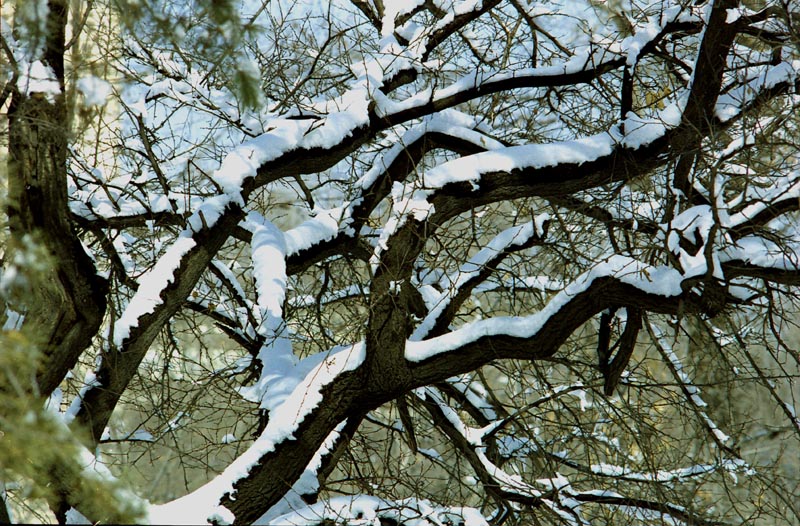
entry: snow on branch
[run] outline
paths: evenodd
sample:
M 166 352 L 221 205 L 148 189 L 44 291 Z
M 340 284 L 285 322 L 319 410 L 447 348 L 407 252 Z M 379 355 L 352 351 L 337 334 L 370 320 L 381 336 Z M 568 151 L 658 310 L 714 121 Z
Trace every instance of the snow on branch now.
M 318 526 L 322 524 L 342 525 L 347 524 L 412 524 L 416 526 L 438 526 L 450 524 L 464 524 L 464 526 L 488 526 L 488 522 L 477 509 L 468 507 L 451 507 L 439 506 L 422 499 L 409 498 L 395 501 L 362 494 L 357 494 L 352 496 L 339 496 L 271 519 L 267 522 L 259 520 L 253 524 L 267 526 Z
M 279 518 L 287 515 L 296 516 L 307 514 L 313 516 L 314 511 L 308 510 L 309 506 L 304 499 L 309 495 L 316 495 L 319 489 L 318 473 L 322 466 L 324 457 L 330 455 L 342 437 L 342 432 L 348 422 L 344 420 L 327 437 L 305 469 L 303 473 L 281 500 L 262 516 L 253 523 L 255 525 L 259 524 L 270 525 L 278 524 L 285 519 Z
M 700 389 L 695 386 L 685 371 L 682 363 L 675 353 L 671 344 L 662 330 L 655 324 L 648 320 L 647 324 L 657 349 L 664 359 L 673 376 L 679 383 L 681 389 L 687 399 L 694 408 L 697 415 L 721 450 L 735 455 L 739 461 L 740 459 L 727 444 L 731 438 L 721 430 L 714 421 L 710 418 L 705 409 L 708 405 L 700 395 Z
M 476 97 L 514 88 L 550 87 L 576 84 L 589 81 L 623 65 L 634 66 L 638 60 L 652 50 L 668 34 L 679 29 L 686 31 L 693 26 L 699 27 L 699 19 L 677 4 L 664 8 L 658 16 L 651 17 L 630 36 L 618 43 L 610 41 L 602 46 L 586 45 L 579 47 L 568 60 L 560 64 L 509 71 L 477 71 L 454 82 L 445 88 L 438 90 L 428 88 L 420 91 L 402 101 L 393 101 L 379 92 L 375 92 L 376 110 L 378 115 L 394 122 L 405 120 L 407 114 L 412 114 L 421 110 L 436 111 Z M 423 60 L 429 51 L 428 46 L 446 28 L 453 24 L 455 12 L 450 12 L 436 24 L 413 35 L 413 41 L 404 51 Z M 475 17 L 497 3 L 469 2 Z M 463 18 L 470 10 L 462 11 L 456 7 L 456 12 Z
M 256 212 L 251 212 L 247 217 L 248 226 L 252 232 L 251 247 L 251 256 L 257 296 L 257 325 L 256 330 L 264 342 L 255 359 L 260 362 L 260 377 L 253 386 L 239 388 L 239 393 L 246 399 L 260 403 L 263 409 L 272 410 L 279 406 L 292 392 L 303 377 L 298 377 L 298 361 L 294 354 L 286 325 L 283 318 L 283 303 L 285 299 L 287 282 L 286 269 L 286 242 L 283 231 Z
M 475 118 L 452 109 L 448 109 L 423 118 L 421 123 L 415 125 L 404 131 L 397 141 L 374 161 L 371 168 L 353 184 L 358 193 L 340 206 L 328 210 L 318 209 L 314 210 L 314 217 L 291 229 L 285 233 L 287 257 L 294 257 L 323 243 L 333 240 L 341 234 L 351 239 L 362 232 L 357 232 L 374 208 L 386 194 L 379 191 L 379 187 L 383 178 L 389 175 L 394 179 L 401 177 L 405 179 L 409 174 L 405 172 L 394 174 L 395 166 L 404 160 L 410 149 L 425 145 L 422 151 L 440 144 L 435 140 L 438 135 L 455 139 L 462 143 L 471 144 L 477 150 L 489 150 L 503 148 L 502 144 L 496 140 L 477 130 L 478 124 Z
M 137 290 L 115 324 L 113 330 L 113 343 L 118 348 L 123 347 L 125 340 L 131 335 L 131 330 L 137 327 L 142 317 L 153 312 L 163 301 L 161 296 L 164 291 L 175 279 L 175 274 L 184 258 L 197 244 L 189 232 L 184 231 L 159 259 L 155 265 L 138 280 L 139 285 Z
M 482 150 L 495 150 L 503 147 L 502 143 L 478 131 L 478 120 L 474 117 L 453 109 L 444 109 L 444 110 L 423 116 L 421 122 L 404 131 L 395 143 L 387 150 L 381 156 L 373 165 L 358 181 L 355 186 L 366 190 L 374 185 L 382 175 L 386 172 L 399 156 L 403 154 L 410 146 L 425 138 L 426 134 L 432 134 L 436 133 L 460 139 L 471 143 Z
M 634 471 L 626 467 L 607 463 L 591 464 L 590 469 L 593 474 L 616 479 L 637 482 L 654 482 L 663 483 L 674 482 L 682 479 L 693 478 L 715 473 L 721 470 L 732 472 L 743 471 L 750 469 L 740 461 L 725 459 L 713 464 L 699 464 L 681 468 L 651 472 Z
M 416 328 L 410 338 L 413 342 L 425 339 L 438 322 L 454 298 L 461 293 L 463 288 L 469 285 L 473 286 L 477 285 L 476 280 L 489 264 L 495 263 L 515 247 L 524 247 L 535 239 L 543 239 L 546 231 L 546 224 L 549 220 L 549 214 L 544 213 L 532 221 L 506 229 L 495 237 L 481 250 L 460 267 L 458 271 L 449 280 L 451 285 L 437 298 L 428 300 L 429 312 L 425 318 Z
M 259 307 L 267 324 L 270 325 L 269 318 L 281 319 L 286 291 L 287 282 L 285 261 L 287 249 L 284 234 L 279 228 L 256 212 L 250 212 L 247 219 L 252 231 L 251 250 L 251 257 Z
M 223 495 L 235 494 L 234 484 L 249 475 L 252 469 L 260 469 L 260 460 L 266 454 L 275 450 L 281 443 L 298 439 L 294 434 L 300 425 L 323 401 L 322 389 L 336 380 L 341 374 L 357 369 L 364 360 L 365 348 L 363 342 L 353 345 L 335 348 L 325 353 L 319 353 L 303 360 L 295 368 L 295 375 L 287 374 L 286 382 L 296 382 L 289 395 L 280 400 L 270 412 L 269 422 L 261 434 L 249 448 L 232 462 L 222 473 L 192 493 L 163 505 L 150 507 L 151 522 L 165 524 L 198 524 L 213 519 L 232 522 L 233 514 L 224 506 L 219 503 Z
M 582 138 L 544 144 L 531 144 L 512 146 L 466 156 L 438 165 L 425 173 L 418 179 L 404 185 L 396 184 L 392 190 L 392 213 L 381 233 L 376 251 L 371 260 L 373 266 L 377 265 L 381 252 L 386 248 L 389 238 L 403 226 L 410 216 L 419 221 L 424 221 L 436 211 L 432 201 L 438 191 L 451 184 L 468 183 L 475 190 L 479 189 L 483 178 L 512 173 L 528 172 L 560 166 L 578 166 L 611 158 L 626 150 L 632 152 L 654 144 L 680 125 L 682 117 L 682 103 L 674 103 L 660 112 L 657 118 L 641 118 L 633 114 L 608 131 Z M 530 179 L 535 180 L 535 176 L 531 174 Z
M 754 103 L 766 92 L 784 85 L 789 86 L 796 83 L 798 79 L 797 73 L 800 68 L 800 61 L 794 60 L 790 62 L 782 62 L 776 65 L 769 65 L 758 68 L 749 68 L 750 78 L 743 79 L 742 84 L 721 95 L 716 102 L 715 115 L 722 123 L 739 116 L 743 110 Z
M 442 336 L 423 341 L 407 341 L 405 354 L 407 361 L 418 362 L 456 350 L 483 337 L 502 335 L 523 338 L 533 338 L 545 324 L 576 296 L 590 289 L 594 281 L 600 278 L 611 278 L 633 286 L 644 293 L 667 297 L 676 297 L 682 294 L 681 285 L 683 278 L 677 270 L 666 266 L 654 267 L 625 256 L 615 255 L 596 265 L 576 279 L 547 303 L 545 307 L 535 314 L 522 317 L 499 317 L 473 322 Z

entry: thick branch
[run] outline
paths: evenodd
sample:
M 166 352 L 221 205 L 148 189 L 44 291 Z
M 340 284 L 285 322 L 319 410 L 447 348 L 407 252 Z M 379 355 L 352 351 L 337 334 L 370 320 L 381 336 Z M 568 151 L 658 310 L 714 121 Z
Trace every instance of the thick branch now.
M 433 339 L 419 344 L 409 343 L 413 352 L 419 352 L 419 345 L 427 345 L 434 349 L 441 345 L 441 350 L 411 364 L 414 385 L 428 385 L 449 377 L 477 369 L 494 360 L 511 358 L 530 360 L 546 359 L 554 354 L 570 334 L 603 310 L 631 306 L 651 312 L 674 314 L 678 312 L 702 311 L 701 299 L 689 291 L 675 296 L 666 296 L 646 292 L 617 278 L 611 276 L 595 279 L 592 284 L 573 296 L 554 313 L 541 322 L 519 322 L 534 325 L 541 324 L 537 330 L 526 336 L 514 336 L 498 333 L 473 337 L 448 334 L 448 338 L 467 341 L 453 350 Z

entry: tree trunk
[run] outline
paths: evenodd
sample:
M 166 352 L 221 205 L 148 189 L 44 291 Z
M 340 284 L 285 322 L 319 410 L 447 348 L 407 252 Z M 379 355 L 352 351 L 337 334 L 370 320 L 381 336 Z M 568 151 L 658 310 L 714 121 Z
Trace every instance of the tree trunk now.
M 55 94 L 14 92 L 9 107 L 9 196 L 8 209 L 11 245 L 15 251 L 25 250 L 32 242 L 46 252 L 49 260 L 43 272 L 30 272 L 29 289 L 24 297 L 14 298 L 13 307 L 25 316 L 24 325 L 41 346 L 44 357 L 37 372 L 35 394 L 48 397 L 75 364 L 81 352 L 89 346 L 101 323 L 105 312 L 107 284 L 105 279 L 97 276 L 93 262 L 85 251 L 70 222 L 67 194 L 67 142 L 69 130 L 68 117 L 64 94 L 64 38 L 67 19 L 67 4 L 62 1 L 48 2 L 47 34 L 41 62 L 51 69 L 61 87 L 61 93 Z

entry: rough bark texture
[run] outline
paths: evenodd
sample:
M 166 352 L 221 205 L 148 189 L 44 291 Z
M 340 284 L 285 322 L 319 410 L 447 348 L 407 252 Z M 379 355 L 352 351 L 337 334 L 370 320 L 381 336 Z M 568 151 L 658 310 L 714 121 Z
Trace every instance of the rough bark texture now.
M 675 189 L 692 200 L 690 179 L 702 142 L 723 126 L 713 113 L 737 26 L 726 22 L 728 9 L 737 3 L 726 0 L 714 4 L 698 52 L 682 122 L 640 148 L 618 143 L 610 153 L 585 162 L 568 161 L 530 168 L 481 174 L 480 181 L 450 183 L 430 192 L 428 199 L 434 211 L 423 221 L 411 217 L 389 237 L 369 283 L 368 320 L 364 333 L 367 355 L 361 367 L 338 376 L 322 390 L 323 401 L 299 422 L 292 439 L 282 440 L 260 458 L 219 502 L 235 514 L 237 524 L 252 523 L 285 495 L 334 428 L 347 419 L 341 443 L 324 459 L 319 475 L 323 479 L 332 472 L 344 446 L 367 412 L 393 400 L 403 399 L 412 389 L 441 382 L 455 375 L 476 370 L 497 359 L 542 360 L 551 358 L 575 331 L 603 311 L 598 349 L 599 367 L 605 378 L 605 394 L 612 394 L 634 349 L 645 311 L 666 314 L 715 313 L 732 300 L 711 276 L 694 277 L 679 296 L 660 296 L 611 276 L 599 277 L 566 301 L 531 337 L 488 335 L 414 364 L 405 359 L 407 340 L 425 309 L 411 279 L 414 267 L 431 236 L 458 215 L 484 205 L 523 198 L 542 198 L 551 205 L 585 212 L 588 216 L 629 229 L 599 206 L 590 210 L 575 194 L 630 181 L 673 165 L 671 181 Z M 13 248 L 20 251 L 31 239 L 45 248 L 50 258 L 48 270 L 32 282 L 31 293 L 18 308 L 25 313 L 25 327 L 39 334 L 45 358 L 37 374 L 36 395 L 47 396 L 56 388 L 99 332 L 106 311 L 107 281 L 99 277 L 76 232 L 69 212 L 67 191 L 68 113 L 63 95 L 14 92 L 9 105 L 9 217 Z M 576 86 L 623 68 L 622 116 L 632 109 L 635 75 L 621 55 L 595 66 L 570 73 L 490 79 L 445 98 L 439 98 L 386 115 L 371 108 L 367 120 L 336 145 L 290 149 L 258 168 L 256 174 L 244 181 L 240 204 L 234 200 L 214 223 L 192 233 L 195 246 L 185 254 L 151 312 L 141 315 L 119 347 L 104 349 L 95 385 L 84 393 L 75 422 L 90 429 L 92 445 L 97 445 L 118 403 L 155 339 L 185 304 L 205 272 L 228 240 L 250 236 L 241 226 L 252 195 L 269 183 L 327 170 L 390 127 L 494 93 L 522 88 Z M 368 260 L 374 248 L 358 236 L 396 184 L 407 180 L 431 150 L 442 148 L 463 155 L 482 151 L 474 142 L 431 131 L 407 147 L 360 196 L 348 226 L 357 234 L 342 231 L 291 256 L 286 262 L 288 276 L 304 272 L 317 263 L 345 254 Z M 50 1 L 43 63 L 51 68 L 63 89 L 67 6 L 64 0 Z M 474 288 L 493 273 L 496 265 L 512 251 L 546 241 L 546 234 L 500 253 L 458 291 L 426 337 L 445 335 Z M 799 276 L 728 260 L 722 269 L 729 279 L 737 274 L 797 285 Z M 96 221 L 95 230 L 126 227 L 154 219 L 182 227 L 186 218 L 174 211 Z M 500 2 L 492 0 L 476 11 L 457 16 L 429 39 L 430 50 Z M 52 506 L 61 521 L 70 505 L 81 505 L 69 481 L 74 474 L 53 469 L 61 500 Z M 476 468 L 481 464 L 468 441 L 440 416 L 440 408 L 429 401 L 425 406 Z M 743 236 L 778 214 L 797 209 L 795 198 L 776 203 L 737 228 Z M 616 347 L 611 347 L 612 312 L 625 307 L 629 319 Z M 418 76 L 417 70 L 405 70 L 385 82 L 385 93 Z M 701 24 L 670 24 L 662 32 L 698 33 Z M 639 229 L 639 233 L 658 233 L 660 217 Z M 652 53 L 658 39 L 643 47 L 640 53 Z M 488 472 L 478 472 L 483 484 L 492 484 Z M 641 501 L 642 508 L 672 510 Z M 92 220 L 84 217 L 81 224 L 89 228 Z M 765 89 L 764 101 L 775 95 Z M 142 118 L 141 136 L 147 141 Z M 148 142 L 148 156 L 156 157 Z M 165 194 L 169 187 L 160 176 Z
M 221 503 L 233 511 L 237 522 L 244 524 L 256 518 L 271 506 L 301 473 L 313 453 L 336 425 L 354 412 L 378 406 L 401 395 L 414 387 L 431 384 L 463 372 L 471 371 L 499 358 L 544 359 L 555 353 L 568 336 L 603 309 L 623 307 L 670 313 L 703 309 L 703 299 L 691 296 L 667 301 L 610 278 L 597 280 L 589 290 L 576 296 L 531 339 L 502 336 L 487 336 L 441 357 L 435 357 L 412 366 L 404 358 L 405 342 L 411 330 L 411 274 L 413 265 L 428 237 L 437 227 L 456 215 L 480 205 L 525 196 L 558 196 L 614 181 L 629 180 L 664 164 L 668 153 L 681 155 L 712 129 L 713 111 L 725 63 L 735 31 L 725 24 L 726 5 L 714 7 L 710 23 L 714 30 L 707 31 L 701 49 L 688 111 L 680 126 L 649 146 L 632 151 L 623 147 L 597 161 L 554 168 L 486 175 L 477 190 L 471 184 L 459 183 L 447 185 L 432 197 L 436 212 L 430 220 L 422 223 L 411 219 L 392 236 L 370 284 L 370 315 L 366 335 L 367 360 L 360 370 L 364 383 L 353 392 L 350 374 L 328 387 L 323 401 L 295 435 L 302 439 L 282 443 L 236 485 L 236 497 L 226 496 Z M 632 351 L 632 343 L 626 341 L 624 355 Z M 621 367 L 622 357 L 613 364 Z
M 13 93 L 9 108 L 9 199 L 8 212 L 13 249 L 21 250 L 30 240 L 43 246 L 50 258 L 49 267 L 43 276 L 34 276 L 30 294 L 18 308 L 25 314 L 25 325 L 38 339 L 44 355 L 37 377 L 38 395 L 48 396 L 59 384 L 97 333 L 105 312 L 107 285 L 104 279 L 97 275 L 93 263 L 84 250 L 71 222 L 67 199 L 67 160 L 68 120 L 63 93 L 64 79 L 64 39 L 67 16 L 67 3 L 51 1 L 48 5 L 47 33 L 43 62 L 53 70 L 63 92 L 55 96 L 38 93 Z

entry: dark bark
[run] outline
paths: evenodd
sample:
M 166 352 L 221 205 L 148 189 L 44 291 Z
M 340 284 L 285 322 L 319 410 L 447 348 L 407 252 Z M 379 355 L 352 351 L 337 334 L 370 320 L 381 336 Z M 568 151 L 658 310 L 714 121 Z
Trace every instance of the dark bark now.
M 641 311 L 634 307 L 626 307 L 627 319 L 625 328 L 616 346 L 617 350 L 613 358 L 610 362 L 606 361 L 606 368 L 602 370 L 604 378 L 604 393 L 607 397 L 612 395 L 630 359 L 635 348 L 637 336 L 642 326 L 642 318 Z
M 0 524 L 12 524 L 11 519 L 8 507 L 7 496 L 4 489 L 0 489 Z
M 448 200 L 440 202 L 433 200 L 442 220 L 482 204 L 529 195 L 561 195 L 618 180 L 628 180 L 652 169 L 665 161 L 658 156 L 671 147 L 670 136 L 649 146 L 632 152 L 622 149 L 594 163 L 545 169 L 522 173 L 500 174 L 481 183 L 481 189 L 475 192 L 470 185 L 449 185 L 439 193 Z M 231 235 L 242 212 L 238 206 L 231 205 L 216 224 L 199 233 L 196 237 L 220 241 L 200 247 L 184 260 L 180 270 L 191 269 L 183 286 L 172 286 L 162 294 L 162 302 L 153 313 L 140 321 L 139 328 L 130 337 L 119 354 L 112 353 L 109 361 L 119 361 L 117 365 L 104 366 L 104 372 L 99 378 L 101 385 L 89 391 L 86 397 L 93 409 L 81 409 L 80 420 L 91 427 L 95 436 L 102 432 L 120 396 L 154 337 L 163 325 L 179 308 L 194 283 L 227 237 Z M 270 182 L 300 174 L 318 172 L 331 166 L 386 128 L 487 94 L 519 87 L 556 86 L 590 81 L 623 64 L 621 58 L 582 73 L 538 77 L 527 77 L 485 82 L 478 88 L 465 90 L 457 95 L 385 117 L 372 113 L 369 124 L 356 129 L 342 142 L 331 148 L 296 149 L 260 166 L 255 177 L 244 181 L 242 196 L 246 200 L 253 191 Z M 393 311 L 394 300 L 382 298 L 374 305 L 388 313 L 376 324 L 395 336 L 408 332 L 408 315 Z M 402 280 L 403 272 L 398 268 L 378 279 L 372 291 L 388 290 L 388 282 Z M 341 247 L 323 246 L 312 248 L 308 255 L 312 262 L 338 252 Z M 662 32 L 662 36 L 674 31 L 697 31 L 699 27 L 671 24 Z M 388 365 L 382 357 L 381 364 L 394 373 L 403 375 L 403 364 Z M 289 261 L 293 271 L 299 271 L 307 263 Z M 654 43 L 643 47 L 642 54 L 652 51 Z M 378 345 L 379 337 L 370 344 L 368 335 L 368 347 Z M 397 356 L 398 352 L 384 352 L 383 356 Z M 409 292 L 401 292 L 405 302 Z M 127 347 L 135 351 L 126 355 Z M 349 240 L 345 240 L 344 246 L 350 246 Z
M 250 475 L 237 483 L 235 500 L 226 495 L 221 502 L 235 513 L 237 522 L 245 523 L 256 518 L 274 503 L 299 475 L 305 465 L 330 431 L 356 409 L 360 411 L 366 407 L 358 398 L 369 392 L 367 408 L 377 407 L 414 387 L 430 384 L 461 373 L 474 370 L 495 359 L 505 358 L 542 359 L 553 355 L 570 334 L 603 309 L 627 306 L 663 313 L 703 309 L 703 302 L 689 293 L 679 298 L 666 298 L 650 294 L 610 277 L 597 279 L 587 291 L 578 294 L 548 320 L 532 339 L 506 336 L 485 336 L 454 351 L 433 357 L 418 364 L 410 364 L 404 359 L 405 342 L 410 330 L 410 277 L 413 264 L 430 234 L 447 219 L 482 204 L 526 196 L 559 196 L 615 181 L 629 180 L 652 170 L 667 161 L 664 154 L 670 151 L 684 151 L 702 134 L 711 130 L 713 107 L 718 93 L 727 54 L 735 31 L 716 26 L 712 32 L 707 30 L 696 69 L 695 84 L 690 97 L 691 108 L 680 127 L 646 147 L 633 150 L 619 147 L 610 155 L 593 162 L 508 173 L 490 174 L 481 180 L 478 190 L 466 183 L 447 185 L 432 198 L 437 213 L 426 223 L 411 219 L 391 237 L 371 283 L 370 314 L 366 337 L 366 360 L 360 370 L 366 383 L 352 392 L 352 373 L 328 386 L 323 402 L 303 423 L 296 434 L 298 440 L 279 443 L 273 452 L 265 455 Z M 725 6 L 716 6 L 710 24 L 724 25 Z M 285 480 L 274 482 L 274 473 L 280 473 Z M 633 350 L 626 340 L 625 355 Z M 624 360 L 620 357 L 613 365 L 622 366 Z M 628 335 L 637 333 L 633 323 Z
M 363 368 L 342 374 L 337 380 L 322 390 L 324 400 L 306 416 L 293 434 L 296 438 L 282 441 L 275 446 L 274 450 L 263 455 L 257 464 L 252 467 L 248 476 L 234 484 L 234 493 L 224 495 L 220 503 L 235 514 L 235 524 L 249 524 L 261 516 L 289 490 L 331 431 L 345 419 L 360 421 L 360 416 L 388 401 L 389 397 L 367 399 L 364 395 L 364 387 L 369 384 Z
M 599 278 L 585 291 L 576 295 L 543 325 L 537 333 L 529 338 L 502 336 L 485 336 L 454 350 L 414 364 L 404 361 L 398 375 L 394 370 L 376 375 L 370 364 L 388 363 L 399 366 L 389 353 L 404 352 L 405 341 L 382 340 L 383 348 L 366 351 L 373 354 L 359 369 L 343 374 L 322 390 L 323 399 L 302 422 L 293 434 L 296 438 L 282 441 L 262 457 L 249 474 L 234 485 L 235 492 L 224 496 L 220 502 L 234 513 L 237 524 L 246 524 L 258 518 L 280 499 L 297 479 L 326 437 L 340 422 L 378 407 L 417 387 L 434 384 L 452 376 L 477 369 L 496 359 L 512 358 L 530 360 L 544 359 L 553 355 L 570 334 L 603 309 L 635 304 L 641 308 L 660 313 L 695 312 L 701 309 L 701 300 L 690 293 L 670 298 L 644 292 L 615 278 Z M 388 326 L 398 323 L 395 317 L 388 316 L 383 318 Z M 394 337 L 391 331 L 383 335 Z
M 598 363 L 601 373 L 605 375 L 608 369 L 611 351 L 610 345 L 611 337 L 612 323 L 615 312 L 607 311 L 601 314 L 599 322 L 597 351 L 598 357 Z
M 701 139 L 714 131 L 713 107 L 720 89 L 725 61 L 737 28 L 724 22 L 729 1 L 715 7 L 697 60 L 693 86 L 682 125 L 650 145 L 636 149 L 619 146 L 609 155 L 592 162 L 484 175 L 477 190 L 470 184 L 448 184 L 431 198 L 437 211 L 427 224 L 411 220 L 391 238 L 370 287 L 370 316 L 366 335 L 367 359 L 359 369 L 343 374 L 323 390 L 323 401 L 300 424 L 292 440 L 283 441 L 257 463 L 220 501 L 235 514 L 237 523 L 251 523 L 286 493 L 333 428 L 348 419 L 347 438 L 354 432 L 364 412 L 403 396 L 411 389 L 479 368 L 497 358 L 544 359 L 553 355 L 570 334 L 603 309 L 628 308 L 629 318 L 616 357 L 610 362 L 609 330 L 599 348 L 608 391 L 614 388 L 635 344 L 639 308 L 664 313 L 702 311 L 710 304 L 687 291 L 680 297 L 666 298 L 652 295 L 610 277 L 597 280 L 588 290 L 575 296 L 532 337 L 486 336 L 454 351 L 412 365 L 404 359 L 406 340 L 413 327 L 413 315 L 420 315 L 418 292 L 409 283 L 413 265 L 432 232 L 458 214 L 484 204 L 537 195 L 561 204 L 571 193 L 639 177 L 679 157 L 675 186 L 688 193 L 686 178 Z M 66 182 L 67 120 L 62 96 L 51 102 L 45 96 L 17 94 L 13 97 L 9 114 L 11 125 L 10 214 L 12 233 L 18 241 L 26 234 L 40 236 L 56 262 L 48 277 L 38 284 L 25 323 L 45 329 L 47 368 L 37 378 L 44 395 L 55 388 L 97 331 L 105 312 L 106 283 L 97 276 L 72 227 L 67 210 Z M 142 318 L 120 347 L 106 351 L 98 376 L 99 386 L 87 391 L 76 420 L 89 427 L 96 443 L 153 340 L 184 303 L 209 264 L 230 236 L 243 236 L 237 225 L 245 212 L 233 203 L 215 225 L 206 226 L 194 236 L 197 244 L 183 259 L 170 286 L 161 293 L 161 304 Z M 589 82 L 624 65 L 625 58 L 617 58 L 588 71 L 544 77 L 504 78 L 382 118 L 373 113 L 369 122 L 333 148 L 298 149 L 260 167 L 256 176 L 244 182 L 243 199 L 267 183 L 327 169 L 388 127 L 492 93 L 519 88 L 572 85 Z M 365 193 L 354 215 L 354 230 L 358 232 L 378 204 L 387 196 L 394 182 L 403 181 L 429 150 L 441 146 L 460 153 L 474 153 L 479 148 L 453 137 L 432 134 L 410 146 Z M 288 259 L 289 273 L 298 273 L 335 254 L 350 253 L 365 259 L 371 253 L 357 238 L 341 235 Z M 52 36 L 45 57 L 63 84 L 63 28 L 66 18 L 64 2 L 51 2 Z M 471 289 L 491 273 L 491 265 L 453 299 L 451 308 L 444 313 L 430 336 L 443 335 Z M 95 221 L 103 227 L 124 227 L 149 218 L 181 226 L 184 218 L 176 213 Z M 465 23 L 499 3 L 486 1 L 481 11 L 458 17 L 430 40 L 430 50 Z M 729 262 L 725 270 L 772 278 L 770 271 Z M 632 106 L 633 77 L 626 68 L 622 111 Z M 327 457 L 320 475 L 324 480 L 339 456 L 335 452 Z M 698 26 L 671 26 L 663 32 L 700 30 Z M 756 227 L 769 218 L 764 213 L 752 222 Z M 406 80 L 416 75 L 405 71 L 397 76 Z M 641 53 L 651 52 L 656 44 L 647 44 Z
M 67 196 L 67 145 L 69 126 L 63 93 L 64 79 L 64 34 L 67 21 L 67 2 L 51 1 L 48 5 L 47 33 L 42 62 L 54 71 L 63 92 L 57 95 L 14 91 L 9 107 L 9 194 L 8 215 L 13 249 L 21 251 L 29 239 L 43 247 L 51 258 L 45 274 L 33 276 L 30 293 L 14 306 L 25 314 L 25 327 L 36 337 L 44 356 L 36 376 L 38 395 L 47 396 L 56 388 L 98 331 L 106 309 L 107 282 L 97 275 L 93 262 L 83 248 L 70 220 Z

